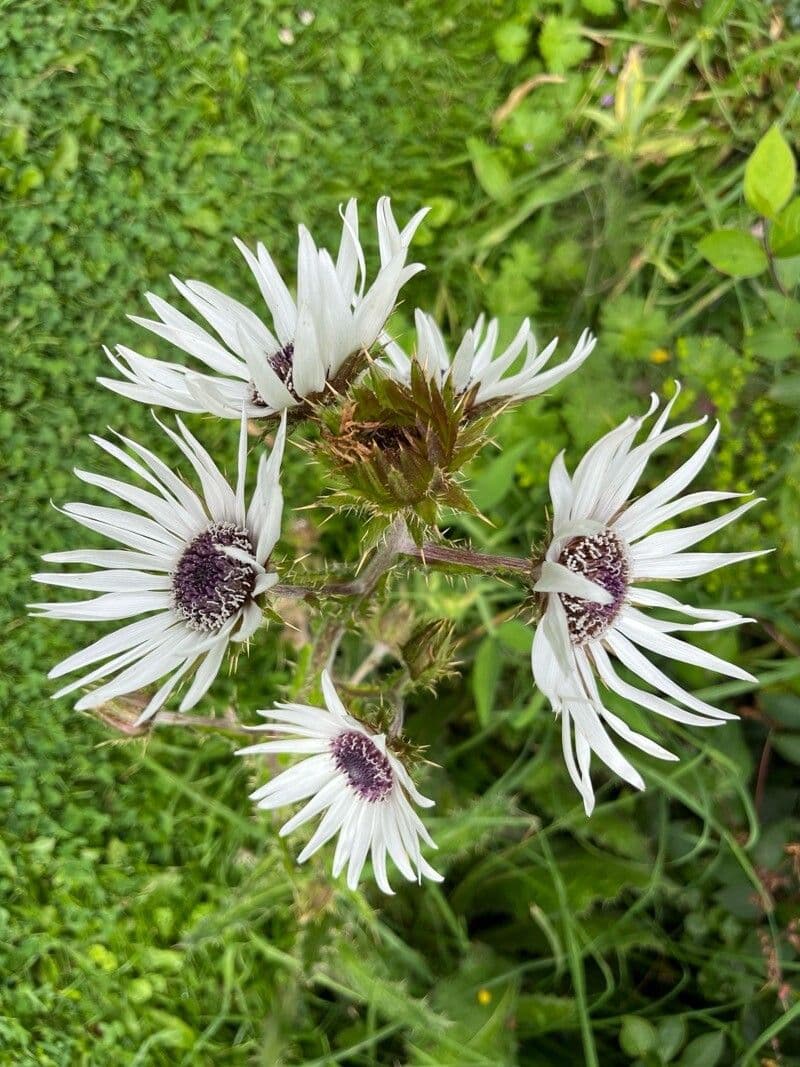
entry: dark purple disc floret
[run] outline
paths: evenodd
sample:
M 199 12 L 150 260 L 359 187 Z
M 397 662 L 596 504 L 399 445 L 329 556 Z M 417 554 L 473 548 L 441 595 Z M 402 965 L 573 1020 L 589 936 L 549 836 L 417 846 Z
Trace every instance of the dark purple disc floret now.
M 250 554 L 254 551 L 249 532 L 231 523 L 215 523 L 189 543 L 181 557 L 172 578 L 172 598 L 175 611 L 192 629 L 208 633 L 216 632 L 245 605 L 252 593 L 256 579 L 256 572 L 252 566 L 225 553 L 222 548 L 233 547 Z
M 348 731 L 337 736 L 331 743 L 331 751 L 338 770 L 345 775 L 351 788 L 363 799 L 373 802 L 385 799 L 392 789 L 394 778 L 389 760 L 369 737 L 357 731 Z
M 613 622 L 624 602 L 629 583 L 629 566 L 623 542 L 612 530 L 606 529 L 595 535 L 578 537 L 571 539 L 561 553 L 559 561 L 563 566 L 595 583 L 607 591 L 614 598 L 609 604 L 601 604 L 570 595 L 560 594 L 567 618 L 567 623 L 572 643 L 577 646 L 601 637 Z

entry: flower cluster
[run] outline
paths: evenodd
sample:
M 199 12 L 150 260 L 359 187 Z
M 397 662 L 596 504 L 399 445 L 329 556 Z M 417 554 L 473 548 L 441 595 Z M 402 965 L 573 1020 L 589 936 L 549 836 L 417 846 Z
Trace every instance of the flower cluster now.
M 667 426 L 679 389 L 639 439 L 660 404 L 655 395 L 645 416 L 625 421 L 591 447 L 570 476 L 562 454 L 550 470 L 552 531 L 545 550 L 526 559 L 484 556 L 444 545 L 438 526 L 441 507 L 475 511 L 460 479 L 464 464 L 487 442 L 490 423 L 502 409 L 546 392 L 582 365 L 596 344 L 586 329 L 568 359 L 552 367 L 555 339 L 540 351 L 527 319 L 505 349 L 499 350 L 500 324 L 480 317 L 452 353 L 432 316 L 416 311 L 416 346 L 408 353 L 389 335 L 387 323 L 407 282 L 424 267 L 407 259 L 424 210 L 400 228 L 385 197 L 377 205 L 378 268 L 368 273 L 354 200 L 342 210 L 341 242 L 334 256 L 300 226 L 294 296 L 265 247 L 236 242 L 262 295 L 269 320 L 204 282 L 171 280 L 195 318 L 152 293 L 146 296 L 156 319 L 132 319 L 189 357 L 176 362 L 144 356 L 122 345 L 105 353 L 121 377 L 97 379 L 121 396 L 174 411 L 215 415 L 239 423 L 238 463 L 233 485 L 183 421 L 156 425 L 193 471 L 195 488 L 174 471 L 167 457 L 119 434 L 91 439 L 125 470 L 125 480 L 77 469 L 78 478 L 117 501 L 111 504 L 67 503 L 62 513 L 117 546 L 53 552 L 44 561 L 68 568 L 33 575 L 35 581 L 96 596 L 31 605 L 40 617 L 116 624 L 52 669 L 50 677 L 77 676 L 54 695 L 81 691 L 76 708 L 95 708 L 147 688 L 139 725 L 155 718 L 181 687 L 180 712 L 196 706 L 212 685 L 232 647 L 246 646 L 283 596 L 306 596 L 306 591 L 281 581 L 290 574 L 275 555 L 284 516 L 280 475 L 287 433 L 303 419 L 317 422 L 316 457 L 328 462 L 334 491 L 328 503 L 366 512 L 373 558 L 351 582 L 312 588 L 312 599 L 352 597 L 353 618 L 397 558 L 404 555 L 426 565 L 444 562 L 521 575 L 523 605 L 533 599 L 540 611 L 532 651 L 532 677 L 560 718 L 565 764 L 589 815 L 596 801 L 590 773 L 592 754 L 629 784 L 643 789 L 642 775 L 619 747 L 620 741 L 662 760 L 676 757 L 607 708 L 603 689 L 665 719 L 707 727 L 733 717 L 689 693 L 650 660 L 651 653 L 752 682 L 750 673 L 673 635 L 726 628 L 750 621 L 731 611 L 696 608 L 645 584 L 693 577 L 759 554 L 689 551 L 758 503 L 752 498 L 713 519 L 678 528 L 673 521 L 688 512 L 734 498 L 733 492 L 685 492 L 711 454 L 720 427 L 714 426 L 691 457 L 657 486 L 634 497 L 652 454 L 705 420 Z M 269 738 L 241 750 L 240 755 L 305 757 L 258 787 L 251 797 L 262 810 L 305 802 L 279 831 L 283 836 L 321 817 L 299 857 L 300 863 L 336 836 L 333 871 L 355 889 L 369 858 L 378 888 L 389 894 L 388 859 L 407 880 L 442 880 L 421 852 L 434 844 L 414 807 L 431 807 L 409 774 L 411 746 L 402 739 L 402 709 L 387 725 L 376 710 L 346 711 L 327 669 L 319 678 L 325 708 L 289 701 L 259 713 L 268 721 L 251 729 Z M 411 630 L 398 652 L 410 687 L 451 670 L 446 654 L 427 656 L 423 670 L 410 664 L 421 638 Z M 274 438 L 259 457 L 253 490 L 247 493 L 249 429 Z

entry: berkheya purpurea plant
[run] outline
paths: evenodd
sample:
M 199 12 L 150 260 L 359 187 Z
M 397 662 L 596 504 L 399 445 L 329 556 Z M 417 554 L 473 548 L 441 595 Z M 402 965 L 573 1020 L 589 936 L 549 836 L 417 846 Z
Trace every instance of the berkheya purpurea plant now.
M 479 319 L 452 352 L 433 318 L 418 310 L 414 350 L 406 353 L 386 331 L 401 290 L 423 265 L 406 261 L 423 210 L 401 229 L 384 197 L 377 204 L 379 267 L 370 285 L 354 200 L 342 210 L 342 236 L 335 258 L 300 226 L 294 295 L 263 245 L 238 244 L 260 290 L 270 321 L 204 282 L 172 280 L 195 317 L 148 293 L 156 319 L 134 319 L 190 358 L 179 363 L 143 356 L 121 345 L 106 354 L 120 376 L 99 381 L 126 398 L 179 412 L 200 413 L 238 421 L 239 443 L 236 477 L 230 480 L 178 416 L 157 427 L 181 452 L 193 478 L 184 480 L 160 453 L 120 435 L 92 439 L 125 470 L 126 480 L 79 470 L 76 476 L 110 495 L 109 506 L 68 503 L 62 512 L 117 546 L 52 552 L 44 560 L 70 567 L 34 575 L 37 581 L 98 596 L 33 605 L 41 617 L 121 624 L 53 668 L 51 676 L 77 675 L 55 694 L 81 693 L 76 705 L 131 733 L 160 722 L 222 728 L 255 736 L 239 755 L 302 756 L 251 794 L 260 809 L 304 804 L 279 830 L 283 836 L 318 818 L 298 857 L 301 862 L 336 837 L 332 871 L 355 889 L 369 858 L 377 886 L 389 893 L 388 860 L 409 880 L 442 879 L 422 853 L 435 845 L 417 811 L 433 804 L 414 784 L 425 754 L 405 736 L 404 705 L 416 690 L 435 687 L 455 670 L 453 626 L 446 620 L 415 620 L 412 600 L 389 590 L 388 578 L 409 566 L 499 575 L 519 588 L 520 610 L 536 621 L 531 674 L 560 721 L 565 764 L 589 815 L 594 807 L 591 755 L 638 789 L 645 783 L 618 741 L 667 761 L 676 757 L 607 708 L 602 689 L 662 717 L 695 726 L 716 726 L 731 717 L 681 687 L 649 659 L 648 652 L 751 681 L 749 672 L 673 635 L 726 628 L 748 621 L 733 611 L 696 608 L 648 584 L 690 578 L 760 553 L 691 552 L 691 548 L 755 505 L 752 498 L 712 519 L 676 527 L 674 519 L 738 495 L 719 491 L 686 491 L 710 455 L 720 428 L 712 428 L 689 458 L 647 492 L 639 486 L 653 452 L 700 428 L 705 418 L 668 426 L 679 385 L 663 408 L 654 394 L 647 411 L 611 430 L 589 449 L 570 473 L 562 453 L 550 470 L 551 517 L 542 516 L 542 543 L 523 557 L 491 555 L 447 538 L 447 515 L 478 515 L 463 478 L 466 465 L 489 443 L 493 424 L 509 407 L 532 401 L 581 367 L 595 345 L 585 330 L 568 359 L 551 367 L 556 340 L 540 351 L 527 319 L 507 346 L 499 345 L 499 322 Z M 307 689 L 321 691 L 323 706 L 281 701 L 258 713 L 265 721 L 248 727 L 244 708 L 236 721 L 185 715 L 206 695 L 227 657 L 246 671 L 240 651 L 294 599 L 318 619 Z M 281 470 L 286 437 L 305 423 L 315 428 L 301 440 L 309 462 L 324 463 L 331 490 L 320 504 L 355 515 L 362 533 L 363 558 L 349 579 L 283 565 L 275 555 L 283 517 Z M 364 661 L 347 684 L 335 682 L 337 648 L 349 631 L 365 642 Z M 363 700 L 358 686 L 389 656 L 383 699 Z M 124 722 L 119 702 L 144 690 L 137 718 Z M 258 439 L 251 489 L 246 488 L 251 435 Z

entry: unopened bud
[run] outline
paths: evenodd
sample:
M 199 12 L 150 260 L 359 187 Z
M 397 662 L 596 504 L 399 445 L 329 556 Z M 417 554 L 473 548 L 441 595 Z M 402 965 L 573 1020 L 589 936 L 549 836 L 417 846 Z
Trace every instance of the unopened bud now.
M 420 626 L 402 648 L 402 657 L 411 678 L 415 683 L 425 686 L 432 686 L 434 682 L 453 673 L 453 655 L 455 647 L 453 640 L 455 625 L 451 620 L 439 619 Z

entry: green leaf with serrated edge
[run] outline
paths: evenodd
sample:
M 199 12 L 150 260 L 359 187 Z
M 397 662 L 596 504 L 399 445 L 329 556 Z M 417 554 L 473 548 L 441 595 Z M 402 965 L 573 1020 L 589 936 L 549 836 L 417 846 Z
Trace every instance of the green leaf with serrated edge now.
M 751 235 L 737 230 L 717 230 L 708 235 L 697 244 L 698 251 L 718 270 L 733 277 L 740 278 L 754 277 L 764 272 L 768 266 L 767 256 L 757 239 Z
M 745 165 L 744 192 L 748 205 L 761 215 L 771 219 L 777 215 L 790 199 L 794 186 L 796 174 L 796 164 L 791 148 L 777 126 L 773 126 L 758 143 Z
M 553 73 L 564 73 L 571 68 L 577 66 L 592 53 L 592 44 L 583 37 L 581 24 L 577 20 L 554 15 L 550 15 L 545 19 L 539 38 L 539 49 L 548 70 Z
M 778 258 L 789 258 L 800 254 L 800 196 L 790 202 L 776 217 L 769 233 L 769 241 L 772 252 Z
M 523 58 L 527 50 L 530 38 L 530 33 L 526 26 L 516 22 L 510 21 L 501 24 L 494 32 L 493 39 L 497 55 L 503 62 L 513 65 L 519 63 Z

